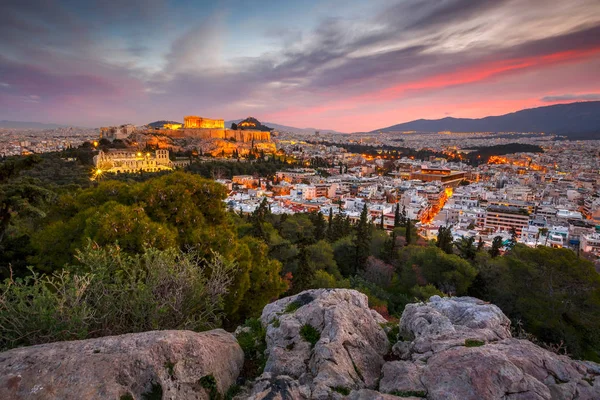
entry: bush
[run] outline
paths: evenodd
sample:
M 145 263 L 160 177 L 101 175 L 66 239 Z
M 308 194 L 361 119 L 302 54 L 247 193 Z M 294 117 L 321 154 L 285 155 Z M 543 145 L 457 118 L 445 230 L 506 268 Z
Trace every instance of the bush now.
M 238 342 L 244 353 L 244 364 L 243 369 L 240 375 L 242 379 L 253 379 L 261 374 L 266 363 L 265 351 L 266 349 L 266 330 L 258 319 L 252 318 L 247 320 L 241 330 L 236 334 Z
M 305 340 L 311 344 L 311 347 L 314 347 L 317 342 L 319 341 L 320 337 L 320 333 L 316 328 L 309 324 L 306 324 L 302 326 L 300 330 L 300 334 L 303 338 Z
M 133 256 L 123 254 L 117 246 L 98 248 L 89 244 L 84 250 L 77 253 L 79 265 L 45 276 L 34 273 L 25 279 L 8 279 L 0 285 L 0 324 L 3 328 L 0 349 L 58 341 L 80 339 L 160 329 L 188 329 L 198 331 L 215 328 L 221 324 L 223 298 L 231 283 L 235 266 L 216 254 L 210 262 L 200 258 L 193 252 L 184 254 L 174 249 L 164 250 L 148 249 L 144 254 Z

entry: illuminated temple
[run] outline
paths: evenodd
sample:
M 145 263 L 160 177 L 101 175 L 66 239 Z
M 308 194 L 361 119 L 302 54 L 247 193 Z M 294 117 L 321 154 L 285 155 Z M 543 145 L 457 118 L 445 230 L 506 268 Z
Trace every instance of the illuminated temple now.
M 225 128 L 225 122 L 221 119 L 212 119 L 196 116 L 185 116 L 183 127 L 166 124 L 161 131 L 166 135 L 173 137 L 191 137 L 201 139 L 214 139 L 231 140 L 244 143 L 255 142 L 271 142 L 271 136 L 269 131 L 265 131 L 249 129 L 233 129 Z
M 224 120 L 220 119 L 216 120 L 195 116 L 184 116 L 184 128 L 189 129 L 223 129 L 225 128 L 224 124 Z

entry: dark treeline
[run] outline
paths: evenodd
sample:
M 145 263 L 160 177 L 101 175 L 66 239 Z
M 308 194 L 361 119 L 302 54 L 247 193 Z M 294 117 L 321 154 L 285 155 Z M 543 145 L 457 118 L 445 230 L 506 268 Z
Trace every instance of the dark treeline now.
M 443 158 L 452 161 L 461 161 L 475 166 L 486 163 L 491 156 L 499 156 L 503 155 L 527 152 L 534 153 L 543 153 L 543 149 L 536 145 L 516 143 L 512 143 L 501 145 L 475 147 L 473 152 L 463 155 L 456 152 L 452 153 L 438 152 L 433 150 L 425 149 L 416 150 L 411 148 L 383 145 L 374 146 L 361 144 L 347 143 L 342 144 L 323 142 L 316 142 L 306 141 L 309 143 L 340 147 L 345 149 L 349 152 L 363 154 L 371 156 L 384 156 L 390 159 L 396 159 L 404 157 L 411 157 L 420 160 L 426 160 L 430 157 Z
M 468 153 L 466 156 L 467 161 L 472 165 L 478 165 L 486 163 L 491 156 L 499 156 L 520 153 L 543 153 L 544 151 L 540 146 L 528 144 L 514 143 L 509 143 L 509 144 L 490 146 L 481 146 L 473 148 L 475 151 Z

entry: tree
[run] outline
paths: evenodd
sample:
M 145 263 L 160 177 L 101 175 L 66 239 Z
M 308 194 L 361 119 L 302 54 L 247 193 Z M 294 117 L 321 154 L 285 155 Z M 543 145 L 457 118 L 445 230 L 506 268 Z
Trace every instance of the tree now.
M 446 226 L 440 226 L 438 230 L 437 238 L 436 242 L 436 246 L 441 249 L 448 254 L 453 254 L 453 238 L 451 228 Z
M 323 216 L 322 212 L 319 211 L 318 213 L 314 215 L 313 221 L 314 227 L 314 237 L 315 241 L 319 241 L 325 238 L 326 232 L 326 223 Z
M 294 293 L 298 293 L 305 289 L 309 288 L 315 277 L 315 272 L 314 264 L 310 262 L 309 256 L 305 245 L 300 248 L 298 268 L 296 274 L 293 278 L 292 285 L 292 289 Z
M 600 337 L 597 330 L 600 325 L 600 277 L 591 262 L 581 259 L 571 250 L 546 247 L 531 248 L 518 243 L 506 256 L 494 258 L 480 267 L 481 281 L 485 289 L 485 300 L 492 302 L 498 306 L 513 320 L 520 320 L 524 329 L 544 342 L 557 344 L 562 341 L 568 352 L 577 358 L 584 358 L 590 360 L 600 360 Z
M 371 230 L 368 218 L 368 209 L 366 203 L 363 207 L 359 221 L 355 229 L 355 235 L 354 242 L 356 259 L 355 260 L 355 272 L 364 267 L 366 260 L 370 254 L 371 234 Z
M 489 251 L 490 257 L 494 258 L 500 255 L 500 250 L 503 246 L 503 240 L 501 236 L 497 236 L 493 238 L 492 245 Z
M 407 291 L 416 285 L 423 286 L 429 284 L 433 284 L 440 290 L 445 293 L 455 295 L 465 295 L 477 275 L 477 270 L 470 263 L 456 255 L 445 254 L 441 249 L 434 246 L 425 247 L 409 246 L 402 251 L 401 258 L 405 260 L 401 269 L 401 281 Z
M 391 263 L 396 257 L 397 243 L 396 245 L 397 240 L 397 236 L 396 229 L 393 229 L 388 239 L 385 244 L 385 249 L 383 254 L 383 258 L 385 262 Z
M 37 266 L 47 271 L 60 268 L 67 262 L 72 262 L 75 250 L 85 243 L 86 237 L 107 244 L 119 242 L 128 243 L 126 251 L 138 252 L 141 247 L 155 245 L 160 248 L 172 245 L 183 249 L 194 248 L 207 258 L 217 251 L 229 260 L 234 259 L 236 234 L 222 201 L 225 197 L 225 190 L 223 186 L 195 175 L 182 172 L 174 172 L 167 175 L 151 178 L 144 182 L 129 184 L 113 181 L 100 182 L 98 186 L 80 191 L 73 195 L 67 194 L 61 197 L 48 216 L 48 224 L 33 234 L 32 245 L 37 253 L 34 261 Z
M 518 237 L 516 229 L 513 227 L 511 227 L 510 231 L 511 237 L 507 245 L 505 246 L 509 249 L 512 249 L 517 243 L 517 239 Z
M 329 212 L 328 224 L 327 231 L 327 237 L 330 242 L 331 242 L 333 231 L 332 233 L 333 221 L 333 207 L 330 207 Z
M 539 235 L 543 236 L 545 237 L 544 246 L 547 246 L 548 237 L 549 229 L 544 227 L 539 229 Z
M 477 250 L 474 244 L 475 242 L 475 237 L 462 237 L 454 243 L 458 251 L 459 256 L 464 259 L 470 260 L 474 260 Z
M 401 216 L 400 212 L 399 203 L 396 204 L 394 219 L 394 228 L 398 227 L 402 225 Z
M 15 180 L 19 173 L 31 168 L 36 164 L 40 162 L 40 157 L 32 156 L 23 159 L 17 158 L 12 158 L 0 164 L 0 245 L 2 242 L 6 232 L 13 218 L 18 216 L 44 217 L 45 213 L 40 206 L 54 197 L 54 193 L 48 190 L 30 182 L 21 180 L 19 181 Z
M 412 229 L 411 220 L 407 218 L 406 221 L 405 230 L 406 228 L 405 235 L 406 245 L 407 245 L 411 244 L 412 238 Z
M 234 130 L 238 130 L 238 125 L 236 123 L 232 122 L 231 125 L 231 129 Z
M 306 254 L 308 261 L 311 265 L 311 270 L 318 271 L 323 270 L 338 280 L 342 278 L 337 266 L 334 256 L 333 247 L 327 242 L 322 240 L 306 247 Z
M 229 325 L 234 326 L 248 318 L 258 316 L 265 305 L 287 290 L 287 284 L 281 279 L 281 262 L 268 257 L 269 250 L 267 245 L 259 239 L 248 236 L 241 239 L 236 248 L 236 258 L 238 269 L 234 277 L 234 281 L 226 299 L 226 310 Z
M 483 250 L 484 246 L 484 242 L 481 236 L 479 238 L 477 247 L 476 251 L 479 252 Z

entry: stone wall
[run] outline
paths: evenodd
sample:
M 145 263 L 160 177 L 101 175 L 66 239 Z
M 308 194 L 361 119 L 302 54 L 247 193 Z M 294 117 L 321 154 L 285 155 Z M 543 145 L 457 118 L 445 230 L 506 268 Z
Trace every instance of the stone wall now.
M 160 133 L 171 137 L 190 137 L 204 139 L 235 139 L 235 141 L 247 143 L 252 141 L 259 142 L 271 142 L 270 132 L 261 131 L 245 130 L 219 129 L 199 128 L 197 129 L 182 129 L 173 131 L 171 130 L 161 130 Z

